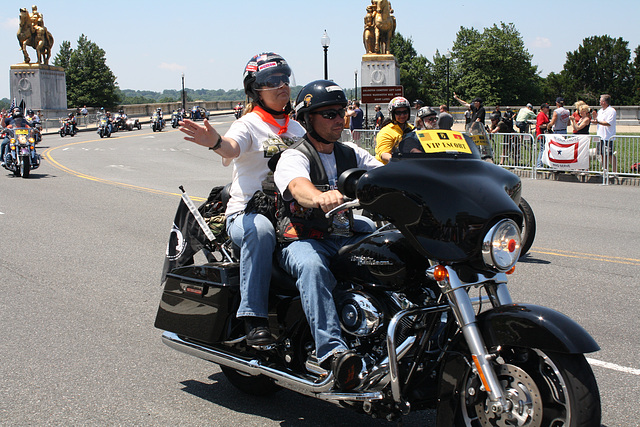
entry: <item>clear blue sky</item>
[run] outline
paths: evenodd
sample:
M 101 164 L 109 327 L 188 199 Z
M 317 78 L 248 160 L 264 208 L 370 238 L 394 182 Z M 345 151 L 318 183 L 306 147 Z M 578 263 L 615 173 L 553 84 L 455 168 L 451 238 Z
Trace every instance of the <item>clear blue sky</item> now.
M 342 86 L 351 88 L 364 51 L 362 39 L 363 21 L 369 0 L 275 1 L 254 0 L 174 2 L 164 1 L 141 1 L 75 2 L 56 0 L 33 0 L 29 3 L 13 2 L 0 10 L 0 98 L 9 98 L 9 66 L 23 61 L 16 36 L 20 6 L 28 8 L 35 2 L 55 40 L 53 57 L 64 39 L 70 41 L 73 48 L 82 33 L 106 51 L 107 64 L 115 74 L 120 88 L 158 91 L 181 88 L 181 74 L 185 73 L 185 86 L 194 89 L 230 89 L 242 87 L 242 70 L 249 58 L 262 51 L 275 51 L 286 58 L 294 71 L 297 85 L 323 77 L 323 54 L 320 39 L 325 28 L 331 40 L 329 51 L 329 77 Z M 628 41 L 631 52 L 640 44 L 640 1 L 629 0 L 607 3 L 601 1 L 507 2 L 392 0 L 398 33 L 411 38 L 417 51 L 431 60 L 436 50 L 444 52 L 451 47 L 461 26 L 481 30 L 501 21 L 515 25 L 542 76 L 562 70 L 567 52 L 576 50 L 585 37 L 605 34 Z M 36 53 L 28 47 L 31 58 Z M 524 9 L 516 4 L 529 4 Z

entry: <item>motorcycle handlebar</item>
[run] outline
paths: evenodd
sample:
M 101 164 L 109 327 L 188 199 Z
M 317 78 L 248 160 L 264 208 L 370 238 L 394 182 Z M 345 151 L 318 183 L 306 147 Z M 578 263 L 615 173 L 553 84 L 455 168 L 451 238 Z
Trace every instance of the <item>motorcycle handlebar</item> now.
M 356 208 L 360 206 L 359 201 L 359 199 L 354 199 L 345 202 L 326 213 L 325 216 L 326 218 L 330 218 L 334 213 L 339 211 L 351 208 Z

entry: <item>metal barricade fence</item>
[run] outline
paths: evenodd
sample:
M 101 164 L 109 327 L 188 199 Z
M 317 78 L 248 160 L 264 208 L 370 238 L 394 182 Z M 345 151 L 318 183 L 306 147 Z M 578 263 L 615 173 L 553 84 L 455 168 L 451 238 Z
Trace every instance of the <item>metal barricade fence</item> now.
M 376 137 L 378 130 L 369 130 L 360 129 L 356 130 L 350 131 L 349 139 L 341 139 L 341 141 L 348 141 L 353 142 L 360 147 L 368 151 L 370 154 L 375 155 Z M 345 131 L 343 131 L 343 137 L 345 137 Z
M 533 179 L 534 175 L 534 169 L 537 156 L 537 152 L 533 135 L 526 133 L 496 133 L 489 134 L 494 155 L 494 162 L 502 167 L 512 169 L 531 170 Z
M 614 155 L 613 159 L 615 159 L 617 164 L 616 165 L 617 174 L 623 176 L 640 177 L 640 135 L 616 135 L 611 139 L 613 147 Z

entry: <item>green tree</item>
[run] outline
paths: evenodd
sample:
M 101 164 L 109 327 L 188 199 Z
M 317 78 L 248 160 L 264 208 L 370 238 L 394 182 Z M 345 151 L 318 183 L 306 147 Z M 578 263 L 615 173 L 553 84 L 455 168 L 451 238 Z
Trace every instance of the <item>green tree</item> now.
M 491 28 L 486 28 L 481 32 L 473 28 L 460 28 L 453 46 L 452 53 L 453 86 L 463 99 L 470 99 L 478 96 L 484 99 L 487 104 L 514 105 L 522 105 L 539 99 L 542 80 L 538 74 L 537 66 L 531 65 L 532 56 L 525 48 L 520 34 L 512 23 L 506 24 L 501 22 L 499 28 L 495 23 Z
M 431 63 L 423 56 L 418 54 L 414 47 L 411 38 L 405 39 L 400 33 L 396 33 L 392 38 L 390 45 L 390 51 L 395 57 L 400 69 L 400 82 L 404 89 L 404 96 L 411 101 L 418 99 L 422 99 L 428 105 L 432 103 L 432 89 L 431 85 L 433 81 L 431 69 Z
M 611 95 L 615 104 L 624 105 L 630 103 L 633 99 L 630 53 L 627 42 L 620 38 L 615 39 L 607 35 L 586 37 L 576 51 L 567 53 L 567 57 L 564 67 L 566 90 L 565 98 L 573 100 L 581 99 L 592 105 L 597 105 L 600 94 L 607 93 Z
M 69 67 L 69 62 L 72 52 L 72 50 L 70 42 L 65 40 L 61 44 L 60 49 L 54 59 L 54 65 L 60 67 L 64 68 L 66 71 Z
M 76 49 L 71 51 L 66 69 L 67 97 L 68 105 L 77 107 L 84 105 L 98 107 L 113 108 L 120 102 L 115 76 L 106 63 L 105 51 L 82 34 L 78 40 Z M 64 60 L 64 56 L 60 57 L 60 65 Z

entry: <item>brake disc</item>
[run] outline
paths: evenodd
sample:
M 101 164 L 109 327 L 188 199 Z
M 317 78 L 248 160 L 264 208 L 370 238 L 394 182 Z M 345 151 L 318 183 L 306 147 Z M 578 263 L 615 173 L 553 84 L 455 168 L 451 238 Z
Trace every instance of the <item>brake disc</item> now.
M 508 364 L 496 365 L 496 373 L 504 391 L 508 407 L 501 413 L 494 413 L 491 409 L 491 404 L 488 399 L 475 405 L 476 415 L 483 426 L 497 426 L 504 427 L 517 426 L 536 427 L 541 426 L 543 412 L 541 395 L 535 382 L 527 372 L 517 366 Z

